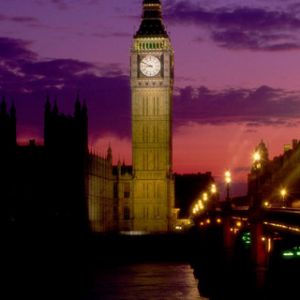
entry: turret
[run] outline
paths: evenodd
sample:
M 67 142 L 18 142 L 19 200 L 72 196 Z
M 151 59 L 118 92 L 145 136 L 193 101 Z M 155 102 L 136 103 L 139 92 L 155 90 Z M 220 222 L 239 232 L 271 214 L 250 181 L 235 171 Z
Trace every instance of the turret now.
M 122 167 L 120 159 L 119 158 L 117 166 L 118 170 L 118 175 L 120 178 L 121 174 L 121 167 Z
M 51 111 L 51 108 L 50 99 L 48 95 L 47 96 L 45 106 L 45 118 L 47 115 L 48 117 Z
M 7 106 L 5 97 L 3 97 L 0 106 L 0 141 L 3 149 L 11 149 L 11 148 L 16 146 L 16 112 L 15 107 L 12 103 L 12 105 L 9 111 L 7 110 Z
M 51 107 L 49 95 L 47 95 L 46 100 L 44 114 L 44 142 L 45 146 L 49 146 L 48 145 L 50 138 L 50 134 L 49 129 L 51 126 L 50 121 L 51 123 Z
M 83 116 L 87 119 L 87 111 L 86 100 L 84 100 L 83 103 L 82 108 L 82 112 Z
M 53 109 L 53 113 L 56 117 L 58 115 L 59 111 L 58 112 L 57 98 L 55 98 L 55 101 Z
M 79 94 L 78 92 L 75 104 L 75 117 L 79 117 L 81 114 L 81 106 Z
M 14 146 L 16 146 L 17 142 L 16 124 L 16 109 L 14 104 L 13 101 L 10 110 L 10 114 L 11 132 L 10 136 L 11 140 L 11 144 Z
M 0 109 L 1 114 L 6 115 L 7 113 L 7 109 L 5 97 L 3 96 Z
M 10 117 L 15 120 L 16 118 L 16 109 L 14 103 L 13 101 L 10 109 Z
M 267 163 L 269 161 L 268 150 L 266 145 L 262 139 L 261 141 L 256 148 L 255 151 L 259 152 L 261 161 L 263 163 Z
M 112 150 L 110 144 L 107 151 L 107 159 L 111 164 L 112 162 Z

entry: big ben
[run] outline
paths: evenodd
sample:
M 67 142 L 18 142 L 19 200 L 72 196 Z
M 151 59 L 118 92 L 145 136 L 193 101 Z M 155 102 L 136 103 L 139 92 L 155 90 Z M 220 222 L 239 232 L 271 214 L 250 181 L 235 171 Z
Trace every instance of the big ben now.
M 171 230 L 172 225 L 174 202 L 174 183 L 172 175 L 172 104 L 173 82 L 173 49 L 162 19 L 161 0 L 144 0 L 142 21 L 138 30 L 135 35 L 131 51 L 131 87 L 132 133 L 133 179 L 133 189 L 132 202 L 133 216 L 132 225 L 134 231 L 153 232 L 166 232 Z

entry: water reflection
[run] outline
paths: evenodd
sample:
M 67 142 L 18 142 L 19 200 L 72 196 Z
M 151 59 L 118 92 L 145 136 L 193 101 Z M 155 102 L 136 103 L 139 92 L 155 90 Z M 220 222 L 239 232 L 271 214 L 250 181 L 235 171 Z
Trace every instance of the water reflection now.
M 283 241 L 274 242 L 273 250 L 265 264 L 259 264 L 260 260 L 257 260 L 254 264 L 251 247 L 245 247 L 245 243 L 241 240 L 237 239 L 234 245 L 231 249 L 225 248 L 222 239 L 222 231 L 214 228 L 206 228 L 208 229 L 197 232 L 193 239 L 193 251 L 191 257 L 191 264 L 194 270 L 195 277 L 198 279 L 198 287 L 201 294 L 211 300 L 269 300 L 290 300 L 299 299 L 300 260 L 295 257 L 287 259 L 283 257 L 284 249 L 289 248 L 287 236 Z M 299 245 L 299 237 L 293 237 L 292 242 Z
M 194 277 L 193 272 L 190 266 L 186 264 L 166 263 L 145 263 L 143 264 L 138 264 L 110 267 L 100 271 L 96 274 L 96 278 L 94 286 L 89 296 L 88 300 L 114 300 L 118 299 L 127 300 L 156 300 L 160 299 L 173 300 L 204 300 L 205 298 L 200 297 L 197 287 L 197 282 Z

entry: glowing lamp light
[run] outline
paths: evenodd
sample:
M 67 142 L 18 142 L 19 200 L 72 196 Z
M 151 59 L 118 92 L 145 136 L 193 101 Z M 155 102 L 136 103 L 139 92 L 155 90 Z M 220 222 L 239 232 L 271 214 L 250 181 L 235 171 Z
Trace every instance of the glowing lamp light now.
M 211 193 L 214 194 L 217 192 L 216 184 L 212 184 L 211 187 Z
M 282 197 L 285 197 L 287 193 L 286 189 L 281 189 L 280 193 Z
M 284 188 L 283 187 L 280 191 L 280 194 L 282 198 L 283 203 L 283 207 L 285 207 L 285 198 L 287 194 L 287 190 Z
M 203 210 L 204 208 L 203 202 L 200 200 L 198 202 L 198 206 L 200 210 Z
M 300 253 L 299 248 L 300 250 L 300 247 L 298 246 L 296 246 L 291 249 L 284 250 L 282 253 L 282 256 L 286 258 L 294 258 L 299 259 Z
M 237 227 L 241 227 L 242 225 L 243 224 L 239 221 L 237 221 L 236 224 Z
M 253 161 L 256 162 L 260 161 L 261 160 L 261 156 L 259 152 L 257 150 L 253 155 Z
M 230 171 L 226 171 L 225 174 L 225 181 L 227 184 L 231 183 L 232 179 L 231 178 L 231 172 Z
M 230 177 L 226 177 L 225 180 L 226 183 L 231 183 L 231 178 Z
M 256 169 L 260 169 L 261 167 L 261 162 L 260 164 L 261 159 L 261 155 L 257 150 L 253 155 L 253 160 L 254 166 Z

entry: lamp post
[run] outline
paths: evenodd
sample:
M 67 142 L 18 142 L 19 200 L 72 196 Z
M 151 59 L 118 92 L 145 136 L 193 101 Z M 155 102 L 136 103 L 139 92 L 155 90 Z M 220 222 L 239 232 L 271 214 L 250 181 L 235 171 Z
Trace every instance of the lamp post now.
M 232 182 L 231 173 L 229 170 L 227 170 L 224 175 L 225 175 L 226 191 L 226 200 L 229 201 L 230 197 L 229 193 L 230 191 L 230 183 Z
M 210 188 L 211 200 L 211 206 L 212 210 L 215 210 L 216 206 L 217 198 L 216 200 L 217 188 L 215 183 L 212 183 Z
M 261 168 L 261 155 L 259 151 L 255 151 L 257 152 L 254 152 L 253 157 L 253 164 L 255 170 L 256 168 L 256 170 Z
M 255 151 L 253 154 L 253 164 L 254 178 L 254 182 L 253 201 L 253 206 L 255 207 L 259 207 L 259 196 L 258 198 L 259 190 L 259 174 L 261 167 L 261 155 L 259 151 Z
M 280 194 L 282 198 L 282 204 L 284 208 L 285 206 L 285 198 L 287 194 L 287 190 L 284 188 L 283 187 L 280 191 Z
M 203 210 L 204 210 L 204 205 L 202 201 L 203 200 L 199 200 L 198 202 L 198 206 L 200 211 Z
M 210 191 L 212 195 L 215 195 L 217 193 L 217 189 L 216 184 L 212 184 L 211 187 Z

